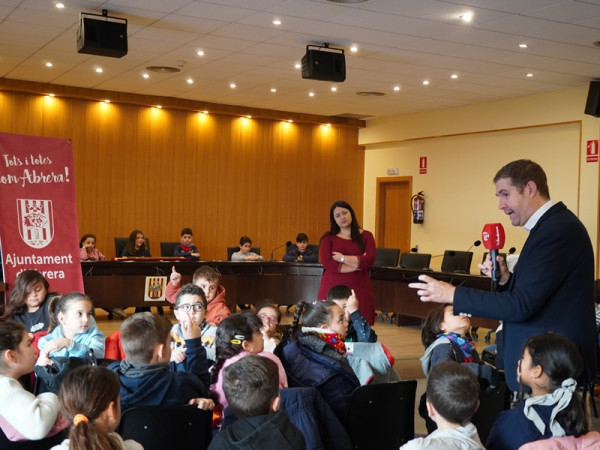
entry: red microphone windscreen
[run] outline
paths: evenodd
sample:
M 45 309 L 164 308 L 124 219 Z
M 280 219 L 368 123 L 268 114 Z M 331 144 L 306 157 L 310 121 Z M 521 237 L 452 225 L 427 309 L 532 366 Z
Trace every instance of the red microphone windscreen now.
M 501 223 L 493 223 L 489 224 L 485 224 L 482 233 L 482 239 L 484 247 L 489 250 L 497 250 L 503 248 L 505 241 L 505 232 L 503 227 Z

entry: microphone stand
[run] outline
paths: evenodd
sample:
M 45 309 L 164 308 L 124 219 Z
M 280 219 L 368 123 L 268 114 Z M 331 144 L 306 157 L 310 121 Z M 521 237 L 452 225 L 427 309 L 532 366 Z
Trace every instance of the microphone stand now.
M 274 261 L 274 251 L 275 251 L 284 246 L 286 246 L 291 245 L 291 241 L 286 241 L 286 242 L 278 246 L 271 251 L 270 257 L 269 261 Z

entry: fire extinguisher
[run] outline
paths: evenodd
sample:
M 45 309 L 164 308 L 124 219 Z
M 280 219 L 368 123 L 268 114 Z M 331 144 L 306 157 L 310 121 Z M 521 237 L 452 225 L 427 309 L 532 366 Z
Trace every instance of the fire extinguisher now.
M 411 197 L 411 208 L 413 215 L 413 223 L 418 224 L 422 224 L 424 221 L 424 211 L 425 203 L 424 194 L 422 191 L 417 194 Z

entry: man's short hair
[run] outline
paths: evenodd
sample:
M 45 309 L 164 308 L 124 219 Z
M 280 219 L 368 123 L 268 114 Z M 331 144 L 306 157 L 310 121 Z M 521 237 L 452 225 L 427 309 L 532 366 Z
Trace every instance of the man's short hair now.
M 169 320 L 163 316 L 159 316 L 149 312 L 136 313 L 125 320 L 122 324 L 120 329 L 121 333 L 121 341 L 127 360 L 136 364 L 148 364 L 151 362 L 155 347 L 159 344 L 166 344 L 172 326 Z
M 188 283 L 181 287 L 181 289 L 177 292 L 176 297 L 175 307 L 178 308 L 180 304 L 180 299 L 185 295 L 189 295 L 196 296 L 200 297 L 202 303 L 206 308 L 207 302 L 206 296 L 204 290 L 200 287 L 192 283 Z
M 184 234 L 188 234 L 192 236 L 193 236 L 193 232 L 191 228 L 186 227 L 181 230 L 181 236 L 186 235 Z
M 550 199 L 549 189 L 545 172 L 540 165 L 530 160 L 521 159 L 508 163 L 497 172 L 493 181 L 495 183 L 502 178 L 510 178 L 511 184 L 519 189 L 519 191 L 522 191 L 529 181 L 533 181 L 536 185 L 538 191 L 543 199 Z
M 299 233 L 296 238 L 296 242 L 304 242 L 304 241 L 308 242 L 308 236 L 304 233 Z
M 198 268 L 193 274 L 192 281 L 195 285 L 199 279 L 204 279 L 210 282 L 215 282 L 219 283 L 219 279 L 220 273 L 214 269 L 207 265 L 203 265 Z
M 441 416 L 449 422 L 463 426 L 467 424 L 477 409 L 479 394 L 479 383 L 475 375 L 465 367 L 454 361 L 446 361 L 436 365 L 432 368 L 427 381 L 426 395 L 427 399 Z
M 242 246 L 247 243 L 251 244 L 252 246 L 252 241 L 250 237 L 246 236 L 242 236 L 239 241 L 239 245 Z
M 346 299 L 351 296 L 352 293 L 349 287 L 345 285 L 336 285 L 329 289 L 327 293 L 327 300 L 341 300 Z
M 249 354 L 224 369 L 223 374 L 223 389 L 230 408 L 237 418 L 243 418 L 269 414 L 272 401 L 279 395 L 279 377 L 277 365 L 270 359 L 257 355 Z

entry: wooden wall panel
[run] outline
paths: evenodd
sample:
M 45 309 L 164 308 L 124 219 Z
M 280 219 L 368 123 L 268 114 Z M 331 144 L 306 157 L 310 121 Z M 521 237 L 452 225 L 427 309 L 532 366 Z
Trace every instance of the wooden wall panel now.
M 160 255 L 159 242 L 178 240 L 181 227 L 192 227 L 203 259 L 225 259 L 227 246 L 236 245 L 242 233 L 249 235 L 267 258 L 272 249 L 288 240 L 293 240 L 299 231 L 306 232 L 315 244 L 329 225 L 329 207 L 334 200 L 347 200 L 355 207 L 358 217 L 362 217 L 363 205 L 364 149 L 358 145 L 358 129 L 353 127 L 327 127 L 316 124 L 280 122 L 276 120 L 205 114 L 183 109 L 160 109 L 124 103 L 106 103 L 74 98 L 49 98 L 28 93 L 1 91 L 0 96 L 0 131 L 72 139 L 80 234 L 93 231 L 97 236 L 97 247 L 108 257 L 114 257 L 113 236 L 127 236 L 133 228 L 140 228 L 150 240 L 152 255 Z M 279 260 L 284 252 L 281 248 L 274 255 Z

